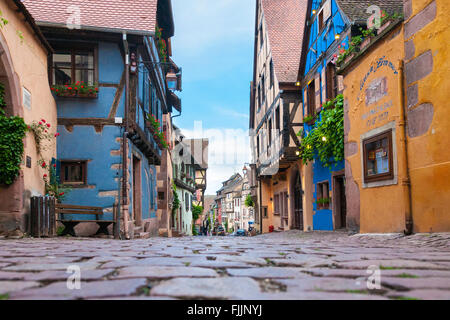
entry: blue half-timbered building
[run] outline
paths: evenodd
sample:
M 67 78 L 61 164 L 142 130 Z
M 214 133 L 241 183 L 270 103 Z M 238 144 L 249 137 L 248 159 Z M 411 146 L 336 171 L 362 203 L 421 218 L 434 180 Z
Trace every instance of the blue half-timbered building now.
M 160 166 L 162 150 L 167 146 L 158 134 L 164 129 L 156 130 L 147 119 L 151 116 L 162 125 L 164 114 L 171 111 L 173 98 L 166 80 L 166 74 L 176 67 L 170 60 L 170 39 L 174 33 L 171 0 L 134 1 L 123 7 L 120 1 L 104 2 L 105 8 L 83 8 L 80 21 L 71 18 L 66 11 L 59 14 L 44 11 L 35 1 L 27 0 L 26 4 L 33 14 L 54 51 L 51 57 L 49 75 L 57 104 L 58 120 L 57 173 L 62 184 L 71 188 L 63 202 L 70 205 L 101 207 L 104 214 L 100 217 L 85 215 L 80 219 L 91 220 L 113 220 L 113 210 L 119 217 L 120 234 L 125 238 L 146 234 L 157 234 L 159 225 L 157 219 L 157 187 L 156 166 Z M 81 223 L 75 230 L 78 234 L 95 233 L 96 224 Z M 72 1 L 58 0 L 59 5 L 65 2 L 69 5 Z M 69 26 L 64 21 L 81 24 Z M 64 219 L 71 219 L 71 215 L 65 215 Z M 73 220 L 79 220 L 81 215 L 77 215 Z
M 338 1 L 332 0 L 314 0 L 310 2 L 306 34 L 308 41 L 307 50 L 303 60 L 304 70 L 302 85 L 305 124 L 304 125 L 305 134 L 309 133 L 313 127 L 315 122 L 319 121 L 323 103 L 336 97 L 343 88 L 340 88 L 335 65 L 339 52 L 338 46 L 347 46 L 351 32 L 351 26 L 348 19 L 340 7 Z M 313 163 L 314 202 L 313 207 L 313 230 L 332 230 L 345 227 L 345 180 L 344 161 L 337 162 L 331 168 L 327 167 L 316 157 Z

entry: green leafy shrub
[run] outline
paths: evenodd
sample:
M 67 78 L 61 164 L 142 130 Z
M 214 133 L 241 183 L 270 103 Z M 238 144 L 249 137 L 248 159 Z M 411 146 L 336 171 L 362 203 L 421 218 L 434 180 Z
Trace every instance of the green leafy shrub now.
M 254 207 L 254 205 L 255 205 L 252 197 L 250 196 L 252 195 L 247 195 L 246 200 L 245 198 L 245 203 L 244 203 L 246 207 Z

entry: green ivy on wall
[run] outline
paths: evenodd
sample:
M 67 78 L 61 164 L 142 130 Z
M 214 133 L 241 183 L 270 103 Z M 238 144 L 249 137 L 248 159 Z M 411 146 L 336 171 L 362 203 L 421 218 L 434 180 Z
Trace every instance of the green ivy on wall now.
M 5 85 L 0 83 L 0 184 L 12 185 L 19 174 L 24 151 L 24 147 L 23 140 L 27 131 L 27 126 L 25 123 L 23 118 L 17 116 L 7 117 L 4 110 L 6 106 L 5 99 Z
M 301 135 L 303 136 L 300 149 L 300 157 L 305 164 L 314 160 L 317 156 L 325 167 L 329 167 L 344 159 L 344 99 L 343 95 L 339 95 L 333 100 L 323 104 L 319 119 L 314 125 L 311 131 L 306 136 L 302 131 Z
M 180 207 L 180 202 L 179 197 L 176 191 L 176 187 L 174 183 L 172 183 L 172 189 L 173 195 L 172 210 L 172 214 L 175 214 L 176 212 Z

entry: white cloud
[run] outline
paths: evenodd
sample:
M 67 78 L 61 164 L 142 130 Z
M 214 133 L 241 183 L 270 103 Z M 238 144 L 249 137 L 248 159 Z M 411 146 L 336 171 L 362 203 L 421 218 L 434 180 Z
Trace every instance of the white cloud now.
M 198 139 L 199 138 L 209 138 L 208 160 L 209 166 L 207 173 L 207 194 L 214 194 L 222 186 L 221 182 L 226 180 L 232 175 L 237 172 L 241 173 L 244 164 L 250 162 L 250 143 L 248 131 L 240 129 L 232 129 L 222 128 L 202 130 L 197 122 L 195 130 L 187 129 L 181 129 L 182 134 L 188 138 Z

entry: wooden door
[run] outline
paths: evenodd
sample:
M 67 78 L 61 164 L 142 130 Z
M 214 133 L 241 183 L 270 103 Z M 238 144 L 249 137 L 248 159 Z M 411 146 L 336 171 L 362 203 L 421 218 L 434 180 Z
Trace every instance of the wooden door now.
M 298 172 L 295 180 L 294 193 L 294 219 L 293 228 L 296 229 L 303 230 L 304 226 L 303 225 L 303 192 L 301 184 L 300 175 Z

